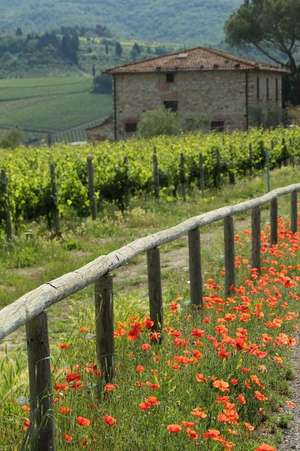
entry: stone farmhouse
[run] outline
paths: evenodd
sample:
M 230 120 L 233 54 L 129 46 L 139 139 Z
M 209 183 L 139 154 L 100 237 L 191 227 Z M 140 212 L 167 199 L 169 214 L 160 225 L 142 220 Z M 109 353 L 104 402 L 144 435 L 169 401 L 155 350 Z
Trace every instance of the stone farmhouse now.
M 222 131 L 238 129 L 246 130 L 250 127 L 260 125 L 276 125 L 282 120 L 282 77 L 288 72 L 285 68 L 243 59 L 216 49 L 198 47 L 196 48 L 136 62 L 109 69 L 106 73 L 113 76 L 113 135 L 115 140 L 131 137 L 136 133 L 139 120 L 144 112 L 164 107 L 176 112 L 184 125 L 190 128 L 198 124 L 202 128 Z

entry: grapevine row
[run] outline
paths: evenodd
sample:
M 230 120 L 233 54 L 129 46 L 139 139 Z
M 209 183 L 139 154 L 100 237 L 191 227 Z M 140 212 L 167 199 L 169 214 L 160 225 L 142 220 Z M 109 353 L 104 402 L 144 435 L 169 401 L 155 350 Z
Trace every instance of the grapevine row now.
M 123 211 L 127 208 L 130 198 L 141 193 L 168 198 L 180 196 L 186 198 L 190 190 L 196 187 L 201 190 L 212 187 L 219 188 L 224 182 L 235 183 L 236 178 L 254 174 L 268 164 L 270 169 L 294 161 L 300 157 L 300 129 L 277 129 L 267 131 L 256 129 L 247 133 L 239 132 L 228 134 L 184 135 L 180 137 L 161 137 L 150 140 L 130 140 L 126 142 L 112 143 L 106 142 L 98 145 L 75 148 L 71 146 L 57 145 L 51 148 L 20 148 L 13 151 L 0 150 L 1 159 L 0 208 L 0 227 L 7 232 L 8 216 L 16 231 L 22 222 L 46 217 L 50 227 L 57 231 L 59 218 L 74 214 L 83 218 L 91 214 L 94 219 L 105 201 L 116 204 Z

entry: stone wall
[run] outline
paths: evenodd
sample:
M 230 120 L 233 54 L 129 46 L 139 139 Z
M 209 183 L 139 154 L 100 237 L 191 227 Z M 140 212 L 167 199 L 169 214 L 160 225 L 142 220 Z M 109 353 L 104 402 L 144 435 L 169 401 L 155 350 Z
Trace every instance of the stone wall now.
M 249 126 L 260 126 L 258 125 L 273 126 L 281 122 L 282 118 L 282 77 L 280 73 L 256 71 L 258 72 L 249 72 Z M 267 82 L 269 86 L 269 99 L 267 95 Z M 259 88 L 257 87 L 259 82 Z
M 140 74 L 123 74 L 115 76 L 116 94 L 117 140 L 134 135 L 134 132 L 126 133 L 124 125 L 137 123 L 140 119 L 143 112 L 164 107 L 164 101 L 178 101 L 178 115 L 183 123 L 197 122 L 203 124 L 203 128 L 210 129 L 213 122 L 224 122 L 224 130 L 247 129 L 246 106 L 246 71 L 226 71 L 214 70 L 216 71 L 175 72 L 175 82 L 171 83 L 166 83 L 166 73 L 161 72 Z M 281 101 L 275 102 L 275 76 L 279 81 L 279 96 L 281 100 L 281 74 L 255 73 L 249 73 L 248 82 L 249 125 L 256 125 L 255 120 L 259 115 L 265 117 L 271 112 L 281 110 Z M 261 99 L 257 99 L 256 86 L 257 74 L 261 77 L 260 88 Z M 266 99 L 266 78 L 269 78 L 270 101 Z
M 113 141 L 114 139 L 113 124 L 113 119 L 112 117 L 110 118 L 105 120 L 103 123 L 91 128 L 88 128 L 86 131 L 87 137 L 89 142 L 91 142 L 95 143 L 100 141 L 109 140 Z

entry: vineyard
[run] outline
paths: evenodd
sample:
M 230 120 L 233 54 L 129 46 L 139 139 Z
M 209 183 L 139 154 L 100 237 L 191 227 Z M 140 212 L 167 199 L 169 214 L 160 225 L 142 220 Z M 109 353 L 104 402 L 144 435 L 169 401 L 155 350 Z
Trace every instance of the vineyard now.
M 92 208 L 100 210 L 105 202 L 113 203 L 124 212 L 132 196 L 144 194 L 169 199 L 180 196 L 184 198 L 194 189 L 219 188 L 224 182 L 235 183 L 236 178 L 257 173 L 267 166 L 271 169 L 290 162 L 294 164 L 300 156 L 300 132 L 296 129 L 276 129 L 271 131 L 253 130 L 248 133 L 238 132 L 231 134 L 184 135 L 180 137 L 162 137 L 149 140 L 133 140 L 117 143 L 103 143 L 96 147 L 88 146 L 77 148 L 60 145 L 49 148 L 22 148 L 12 151 L 2 151 L 0 168 L 2 169 L 1 186 L 0 217 L 2 229 L 7 228 L 7 217 L 9 212 L 13 228 L 17 231 L 22 221 L 35 220 L 41 217 L 46 217 L 50 227 L 58 216 L 67 217 L 74 214 L 81 217 L 89 216 Z M 91 162 L 92 186 L 88 176 L 87 157 L 93 155 Z

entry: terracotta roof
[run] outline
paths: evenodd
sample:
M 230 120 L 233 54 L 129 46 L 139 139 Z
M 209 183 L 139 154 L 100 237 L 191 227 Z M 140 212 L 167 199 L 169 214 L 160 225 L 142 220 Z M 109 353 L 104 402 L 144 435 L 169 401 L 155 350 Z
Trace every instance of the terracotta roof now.
M 222 70 L 258 70 L 285 73 L 290 72 L 283 67 L 267 64 L 259 63 L 255 61 L 247 60 L 219 50 L 208 48 L 198 47 L 195 48 L 161 56 L 149 59 L 143 60 L 109 69 L 105 73 L 109 74 L 138 73 L 175 71 Z

